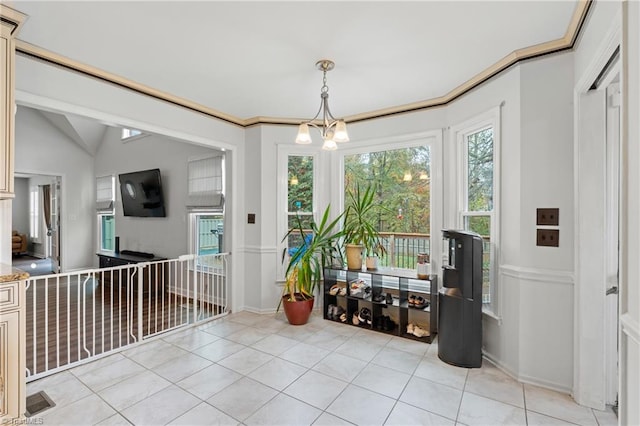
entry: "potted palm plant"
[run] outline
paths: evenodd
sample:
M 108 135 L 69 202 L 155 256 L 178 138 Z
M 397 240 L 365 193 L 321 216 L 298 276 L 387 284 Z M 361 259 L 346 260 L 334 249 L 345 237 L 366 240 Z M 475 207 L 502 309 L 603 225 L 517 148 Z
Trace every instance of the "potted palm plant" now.
M 362 254 L 364 250 L 366 256 L 375 256 L 384 254 L 384 249 L 381 243 L 379 233 L 375 226 L 373 221 L 376 213 L 379 207 L 375 202 L 374 197 L 375 193 L 372 187 L 368 186 L 363 192 L 358 184 L 354 190 L 347 191 L 347 206 L 344 213 L 344 225 L 343 230 L 348 269 L 358 270 L 362 269 Z M 376 265 L 371 268 L 377 268 L 377 262 Z
M 291 235 L 298 235 L 303 243 L 296 249 L 290 255 L 285 275 L 286 279 L 278 309 L 282 305 L 289 323 L 296 325 L 301 325 L 307 323 L 313 307 L 315 292 L 322 278 L 322 271 L 324 266 L 328 266 L 336 257 L 341 257 L 339 243 L 342 231 L 338 230 L 338 224 L 342 218 L 342 214 L 330 222 L 329 220 L 330 206 L 327 206 L 319 223 L 312 220 L 310 224 L 305 227 L 300 217 L 296 215 L 295 224 L 286 234 L 283 241 Z M 287 253 L 286 248 L 282 256 L 283 262 Z

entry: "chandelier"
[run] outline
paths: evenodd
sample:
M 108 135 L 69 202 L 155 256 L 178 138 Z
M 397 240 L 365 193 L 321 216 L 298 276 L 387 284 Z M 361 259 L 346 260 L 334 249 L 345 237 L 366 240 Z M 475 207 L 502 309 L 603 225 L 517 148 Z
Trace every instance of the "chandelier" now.
M 330 60 L 323 59 L 316 63 L 316 67 L 323 72 L 323 85 L 321 88 L 321 101 L 320 108 L 314 117 L 310 120 L 299 125 L 298 133 L 295 142 L 298 144 L 310 144 L 312 141 L 309 131 L 309 125 L 319 130 L 324 141 L 322 149 L 327 150 L 337 150 L 337 143 L 348 142 L 349 138 L 347 133 L 345 120 L 334 118 L 330 111 L 328 103 L 328 87 L 326 83 L 326 73 L 335 67 L 335 63 Z M 321 126 L 317 125 L 316 121 L 319 117 L 322 112 L 321 122 Z

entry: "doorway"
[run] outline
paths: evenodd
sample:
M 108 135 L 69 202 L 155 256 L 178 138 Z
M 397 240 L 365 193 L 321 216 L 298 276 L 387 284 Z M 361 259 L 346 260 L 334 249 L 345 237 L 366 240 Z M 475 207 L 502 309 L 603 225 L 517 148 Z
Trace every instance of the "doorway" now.
M 576 306 L 575 321 L 576 337 L 574 351 L 575 364 L 574 375 L 574 397 L 578 403 L 602 410 L 607 406 L 616 407 L 620 375 L 618 369 L 619 304 L 618 285 L 620 262 L 619 244 L 620 238 L 620 172 L 621 107 L 619 84 L 620 77 L 619 50 L 616 46 L 610 46 L 609 55 L 601 58 L 600 67 L 593 70 L 576 88 L 577 130 L 575 166 L 576 208 Z
M 61 208 L 60 197 L 62 180 L 60 176 L 15 172 L 15 197 L 12 206 L 12 218 L 13 228 L 27 237 L 27 250 L 12 259 L 13 266 L 26 271 L 31 275 L 44 275 L 61 272 L 61 237 L 60 220 Z

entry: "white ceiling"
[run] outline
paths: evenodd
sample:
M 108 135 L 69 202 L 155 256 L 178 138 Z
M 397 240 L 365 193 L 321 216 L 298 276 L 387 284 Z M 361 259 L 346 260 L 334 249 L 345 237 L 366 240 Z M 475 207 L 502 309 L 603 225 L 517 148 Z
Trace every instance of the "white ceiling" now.
M 328 74 L 331 111 L 337 116 L 347 116 L 424 101 L 444 95 L 517 49 L 561 38 L 565 35 L 577 4 L 575 0 L 558 1 L 390 1 L 382 2 L 356 1 L 222 2 L 218 1 L 180 2 L 176 1 L 108 2 L 9 1 L 5 3 L 29 16 L 17 38 L 47 50 L 242 119 L 260 116 L 282 118 L 310 118 L 318 110 L 322 73 L 314 68 L 317 59 L 328 58 L 336 61 L 336 68 Z

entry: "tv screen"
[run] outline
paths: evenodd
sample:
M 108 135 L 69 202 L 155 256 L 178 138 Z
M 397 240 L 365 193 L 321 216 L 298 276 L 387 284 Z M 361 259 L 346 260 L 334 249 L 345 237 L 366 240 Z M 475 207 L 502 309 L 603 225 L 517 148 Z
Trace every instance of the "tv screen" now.
M 124 216 L 147 217 L 166 217 L 161 179 L 160 169 L 152 169 L 143 171 L 121 174 L 119 175 L 120 187 Z

